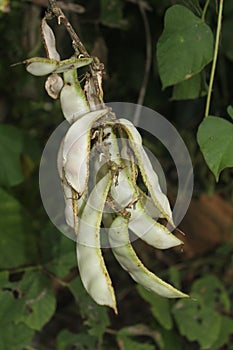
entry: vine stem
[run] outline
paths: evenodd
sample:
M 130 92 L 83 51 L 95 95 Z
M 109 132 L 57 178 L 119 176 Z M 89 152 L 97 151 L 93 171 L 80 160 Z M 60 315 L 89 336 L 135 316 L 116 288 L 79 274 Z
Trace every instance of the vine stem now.
M 223 4 L 224 0 L 220 0 L 219 5 L 218 19 L 216 35 L 215 44 L 213 61 L 211 71 L 210 79 L 207 97 L 205 112 L 205 117 L 207 117 L 209 115 L 210 105 L 211 98 L 213 85 L 216 67 L 217 60 L 219 47 L 219 43 L 221 31 L 222 21 Z
M 70 36 L 72 41 L 72 45 L 77 55 L 81 54 L 85 57 L 91 57 L 73 27 L 64 13 L 58 5 L 57 0 L 48 0 L 50 12 L 48 15 L 49 17 L 51 15 L 51 11 L 57 18 L 59 26 L 62 22 Z M 97 57 L 93 57 L 93 60 L 90 66 L 90 85 L 92 85 L 93 95 L 95 98 L 95 102 L 96 106 L 103 106 L 104 104 L 103 100 L 102 85 L 102 76 L 104 68 L 104 65 L 99 61 Z
M 210 1 L 211 0 L 207 0 L 204 7 L 201 18 L 203 22 L 205 21 L 205 17 Z
M 138 4 L 141 14 L 144 25 L 145 34 L 146 42 L 146 59 L 144 71 L 144 76 L 140 90 L 137 102 L 137 105 L 134 116 L 133 121 L 134 124 L 137 125 L 139 121 L 141 111 L 145 96 L 147 87 L 148 84 L 150 71 L 152 58 L 152 52 L 151 35 L 149 23 L 146 12 L 146 8 L 143 5 L 142 1 L 138 1 Z
M 57 18 L 58 20 L 58 24 L 63 23 L 71 38 L 74 49 L 76 52 L 79 51 L 86 57 L 90 57 L 90 56 L 74 29 L 61 9 L 58 5 L 56 0 L 48 0 L 49 5 L 52 12 Z

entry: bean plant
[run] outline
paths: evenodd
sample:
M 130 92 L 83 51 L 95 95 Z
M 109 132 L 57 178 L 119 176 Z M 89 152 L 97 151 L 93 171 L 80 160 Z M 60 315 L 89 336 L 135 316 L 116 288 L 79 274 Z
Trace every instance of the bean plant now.
M 85 4 L 50 1 L 19 1 L 0 1 L 2 63 L 1 68 L 3 94 L 1 103 L 0 150 L 2 163 L 0 174 L 0 239 L 1 245 L 0 272 L 0 349 L 146 349 L 230 349 L 233 326 L 231 297 L 232 245 L 229 237 L 216 247 L 209 247 L 208 253 L 187 259 L 182 241 L 192 240 L 187 229 L 185 235 L 175 227 L 171 206 L 175 186 L 169 161 L 163 149 L 130 122 L 125 115 L 118 115 L 104 102 L 113 99 L 128 100 L 149 106 L 172 118 L 187 144 L 193 161 L 195 177 L 194 197 L 198 197 L 198 192 L 218 193 L 229 203 L 232 193 L 231 178 L 233 133 L 231 120 L 233 116 L 228 72 L 232 69 L 232 46 L 229 38 L 232 31 L 233 7 L 230 0 L 182 1 L 100 1 L 98 12 L 95 1 Z M 48 136 L 65 119 L 68 126 L 57 151 L 55 159 L 64 208 L 62 214 L 69 229 L 74 232 L 75 242 L 65 236 L 50 222 L 39 201 L 38 171 L 42 152 Z M 159 178 L 142 144 L 150 148 L 164 164 L 169 185 L 167 196 L 163 191 Z M 106 242 L 101 241 L 102 232 L 106 233 Z M 133 242 L 131 233 L 140 240 Z M 229 207 L 224 215 L 232 215 Z M 136 113 L 134 117 L 136 122 L 140 115 Z

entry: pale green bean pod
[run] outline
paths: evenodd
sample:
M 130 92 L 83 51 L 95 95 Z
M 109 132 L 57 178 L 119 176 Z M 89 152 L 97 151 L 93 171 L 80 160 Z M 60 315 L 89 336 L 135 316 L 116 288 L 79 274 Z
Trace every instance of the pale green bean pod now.
M 51 28 L 47 23 L 46 18 L 43 18 L 41 22 L 41 29 L 42 37 L 46 53 L 47 57 L 51 59 L 53 59 L 57 61 L 60 61 L 60 56 L 56 48 L 56 41 L 55 36 L 52 29 Z
M 116 137 L 111 129 L 107 128 L 106 131 L 109 135 L 108 140 L 111 159 L 124 168 L 119 170 L 117 184 L 113 183 L 111 187 L 111 196 L 120 207 L 121 208 L 127 208 L 127 210 L 130 214 L 129 223 L 129 228 L 140 238 L 148 244 L 156 248 L 163 249 L 167 249 L 182 244 L 180 240 L 170 232 L 167 228 L 160 224 L 150 216 L 146 212 L 142 204 L 140 192 L 136 186 L 135 171 L 131 166 L 131 160 L 129 160 L 124 139 L 123 141 L 124 145 L 121 154 L 124 159 L 120 158 L 119 150 Z
M 106 199 L 112 180 L 111 176 L 108 172 L 96 185 L 96 186 L 90 194 L 80 219 L 79 227 L 79 231 L 77 243 L 77 257 L 80 276 L 86 290 L 97 303 L 101 305 L 107 305 L 114 309 L 115 313 L 117 313 L 116 303 L 114 291 L 111 280 L 107 271 L 101 251 L 100 246 L 100 226 L 102 217 L 102 213 Z
M 57 167 L 60 179 L 61 179 L 62 187 L 64 195 L 65 207 L 65 217 L 67 225 L 74 229 L 74 230 L 77 235 L 78 231 L 78 217 L 82 211 L 83 208 L 86 201 L 87 193 L 83 193 L 85 194 L 79 198 L 75 190 L 68 184 L 66 179 L 65 179 L 63 167 L 63 149 L 64 139 L 63 139 L 60 145 L 57 158 Z
M 88 183 L 89 173 L 89 159 L 91 139 L 91 129 L 94 123 L 108 112 L 108 109 L 103 109 L 87 113 L 72 124 L 64 138 L 63 151 L 62 155 L 63 157 L 63 163 L 64 175 L 67 181 L 70 185 L 77 193 L 80 198 L 85 191 Z
M 128 136 L 134 153 L 136 157 L 139 168 L 144 182 L 147 187 L 152 198 L 156 206 L 161 212 L 164 218 L 166 218 L 171 225 L 175 227 L 172 217 L 172 213 L 168 199 L 162 191 L 159 184 L 158 177 L 154 170 L 148 157 L 144 149 L 143 149 L 141 136 L 133 124 L 129 120 L 123 119 L 118 119 L 119 123 L 126 132 Z
M 129 240 L 128 229 L 128 221 L 124 217 L 118 216 L 113 222 L 109 230 L 109 239 L 112 249 L 114 255 L 123 269 L 127 271 L 134 280 L 148 290 L 168 298 L 173 298 L 188 297 L 188 296 L 162 280 L 155 275 L 144 266 L 135 253 Z

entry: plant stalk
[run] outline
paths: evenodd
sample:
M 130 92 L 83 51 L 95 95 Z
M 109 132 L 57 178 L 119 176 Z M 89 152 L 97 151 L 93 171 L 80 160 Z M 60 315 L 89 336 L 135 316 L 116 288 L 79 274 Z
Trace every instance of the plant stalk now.
M 224 0 L 220 0 L 219 5 L 218 19 L 216 35 L 215 44 L 213 61 L 211 71 L 210 79 L 207 97 L 205 112 L 205 117 L 207 117 L 209 115 L 210 105 L 211 98 L 213 85 L 216 67 L 217 60 L 219 48 L 219 43 L 221 31 L 222 21 L 223 4 Z
M 74 49 L 76 52 L 78 51 L 84 55 L 86 57 L 90 57 L 90 56 L 74 29 L 61 9 L 58 5 L 56 0 L 48 0 L 49 4 L 49 6 L 52 12 L 58 19 L 58 24 L 63 23 L 71 38 Z
M 81 54 L 85 57 L 91 57 L 77 34 L 69 21 L 66 16 L 58 5 L 57 0 L 48 0 L 50 11 L 57 17 L 58 25 L 62 23 L 65 27 L 70 36 L 72 41 L 72 45 L 77 55 Z M 93 62 L 91 63 L 90 70 L 90 78 L 96 102 L 96 106 L 100 106 L 104 104 L 103 100 L 102 91 L 102 77 L 104 66 L 97 58 L 93 58 Z
M 203 22 L 205 21 L 205 17 L 210 1 L 211 0 L 206 0 L 205 6 L 204 6 L 201 18 Z

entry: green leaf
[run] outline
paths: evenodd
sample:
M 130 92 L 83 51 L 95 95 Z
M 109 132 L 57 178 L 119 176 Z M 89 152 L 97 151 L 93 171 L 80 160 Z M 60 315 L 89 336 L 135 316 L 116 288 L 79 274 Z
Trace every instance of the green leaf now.
M 106 328 L 110 323 L 106 307 L 97 305 L 87 293 L 83 286 L 80 278 L 77 277 L 69 283 L 69 288 L 80 308 L 81 316 L 86 319 L 85 323 L 89 328 L 89 334 L 98 338 L 99 342 L 104 334 Z
M 0 125 L 0 157 L 1 161 L 0 174 L 0 185 L 11 186 L 17 185 L 24 180 L 22 169 L 20 162 L 20 156 L 23 150 L 23 138 L 21 130 L 17 129 L 17 128 L 10 125 L 5 125 Z
M 100 19 L 102 23 L 103 24 L 110 27 L 117 27 L 121 28 L 125 26 L 125 22 L 123 18 L 123 4 L 122 0 L 101 0 L 101 14 Z
M 208 306 L 202 299 L 200 296 L 194 295 L 193 296 L 198 298 L 196 300 L 188 299 L 179 300 L 174 306 L 172 311 L 174 316 L 181 335 L 185 336 L 191 341 L 197 341 L 203 349 L 211 347 L 213 343 L 217 340 L 220 332 L 221 324 L 221 315 Z
M 183 348 L 182 343 L 182 338 L 178 332 L 174 330 L 171 330 L 161 329 L 162 343 L 163 343 L 161 347 L 162 350 L 179 350 Z
M 212 275 L 208 275 L 206 276 L 201 278 L 194 282 L 193 286 L 192 287 L 192 293 L 199 294 L 202 298 L 204 302 L 209 307 L 214 309 L 216 306 L 216 309 L 220 307 L 220 308 L 225 310 L 226 311 L 230 311 L 231 304 L 228 295 L 224 286 L 221 282 L 216 276 Z
M 221 328 L 220 330 L 218 339 L 214 343 L 211 348 L 211 350 L 219 350 L 222 346 L 228 342 L 230 335 L 233 335 L 233 320 L 230 318 L 226 316 L 222 316 L 221 319 Z
M 171 329 L 173 324 L 170 312 L 170 305 L 168 299 L 159 296 L 146 290 L 142 287 L 137 285 L 137 289 L 141 297 L 145 300 L 150 303 L 151 307 L 151 311 L 156 320 L 166 329 Z
M 205 24 L 202 20 L 193 14 L 190 10 L 183 6 L 179 5 L 175 5 L 168 9 L 165 16 L 165 25 L 164 30 L 157 44 L 157 56 L 159 72 L 163 87 L 164 88 L 168 86 L 176 84 L 189 78 L 198 73 L 212 60 L 213 54 L 213 35 L 209 26 Z
M 0 301 L 1 305 L 0 318 L 0 326 L 8 322 L 13 322 L 17 324 L 25 323 L 30 328 L 36 330 L 40 330 L 49 320 L 54 314 L 56 305 L 56 301 L 52 291 L 50 280 L 45 275 L 38 271 L 30 272 L 25 273 L 22 280 L 18 282 L 13 282 L 5 281 L 0 292 Z
M 4 284 L 8 282 L 9 274 L 9 272 L 7 271 L 1 271 L 0 274 L 0 288 L 2 288 L 2 286 L 6 285 Z
M 197 135 L 197 140 L 207 164 L 215 176 L 217 182 L 218 181 L 220 172 L 225 168 L 233 166 L 233 124 L 227 121 L 222 118 L 211 116 L 207 116 L 202 122 L 199 127 Z
M 64 277 L 70 272 L 71 268 L 77 265 L 75 250 L 75 242 L 68 238 L 59 231 L 50 223 L 49 223 L 45 229 L 41 233 L 41 259 L 47 270 L 55 275 L 59 277 Z
M 1 304 L 0 313 L 0 329 L 7 323 L 14 322 L 21 313 L 23 309 L 23 303 L 22 299 L 19 298 L 20 294 L 16 287 L 13 283 L 9 282 L 8 278 L 5 274 L 4 278 L 3 275 L 0 282 L 0 306 Z
M 169 279 L 172 285 L 173 285 L 177 288 L 179 289 L 183 288 L 181 286 L 181 279 L 182 277 L 180 272 L 176 267 L 172 266 L 168 269 L 169 277 Z
M 0 342 L 0 350 L 6 350 L 11 349 L 13 350 L 22 349 L 29 344 L 31 340 L 34 335 L 34 330 L 31 329 L 24 324 L 20 322 L 16 325 L 15 322 L 22 313 L 23 311 L 24 303 L 21 298 L 20 290 L 18 290 L 15 283 L 9 282 L 8 278 L 9 274 L 7 271 L 2 271 L 0 274 L 0 327 L 1 331 Z
M 35 263 L 37 258 L 37 250 L 35 236 L 32 228 L 31 219 L 26 213 L 24 209 L 16 199 L 0 188 L 0 240 L 1 247 L 0 264 L 2 269 L 14 268 L 23 265 Z
M 201 72 L 184 81 L 179 83 L 174 86 L 173 91 L 172 100 L 176 100 L 195 99 L 204 96 L 207 94 L 207 86 L 203 72 Z
M 177 0 L 176 3 L 183 6 L 187 7 L 189 9 L 195 14 L 200 17 L 201 17 L 202 13 L 202 9 L 200 5 L 199 0 Z
M 61 252 L 60 256 L 47 263 L 45 266 L 48 270 L 58 277 L 65 277 L 70 271 L 77 263 L 76 260 L 75 252 L 72 248 L 72 251 L 68 253 L 63 253 Z
M 56 305 L 56 301 L 51 288 L 51 282 L 45 275 L 37 271 L 25 273 L 22 280 L 18 282 L 10 282 L 6 279 L 2 288 L 3 288 L 0 292 L 0 301 L 1 305 L 0 314 L 0 324 L 1 326 L 7 323 L 13 322 L 17 324 L 23 323 L 30 328 L 37 330 L 41 330 L 45 323 L 47 323 L 54 313 Z
M 22 299 L 24 305 L 23 312 L 18 316 L 17 321 L 21 321 L 27 325 L 30 328 L 37 330 L 41 330 L 44 325 L 48 322 L 53 315 L 55 311 L 56 305 L 56 300 L 53 293 L 51 285 L 51 281 L 43 274 L 40 272 L 36 271 L 34 272 L 26 272 L 19 284 L 18 288 L 22 293 L 23 296 Z
M 232 119 L 233 119 L 233 108 L 230 104 L 227 108 L 227 112 Z
M 59 277 L 63 277 L 67 275 L 70 271 L 72 267 L 77 266 L 76 256 L 75 249 L 75 242 L 68 238 L 59 231 L 50 223 L 41 234 L 41 240 L 42 260 L 45 265 L 46 269 L 50 272 Z
M 81 350 L 92 350 L 96 348 L 96 338 L 91 336 L 86 333 L 84 333 L 74 334 L 67 330 L 62 330 L 64 331 L 60 332 L 57 338 L 57 343 L 56 349 L 59 350 L 65 350 L 69 349 L 76 350 L 74 349 Z
M 30 343 L 34 335 L 34 331 L 26 326 L 24 324 L 20 323 L 16 325 L 12 323 L 6 323 L 2 325 L 1 326 L 0 347 L 1 350 L 5 350 L 22 349 Z

